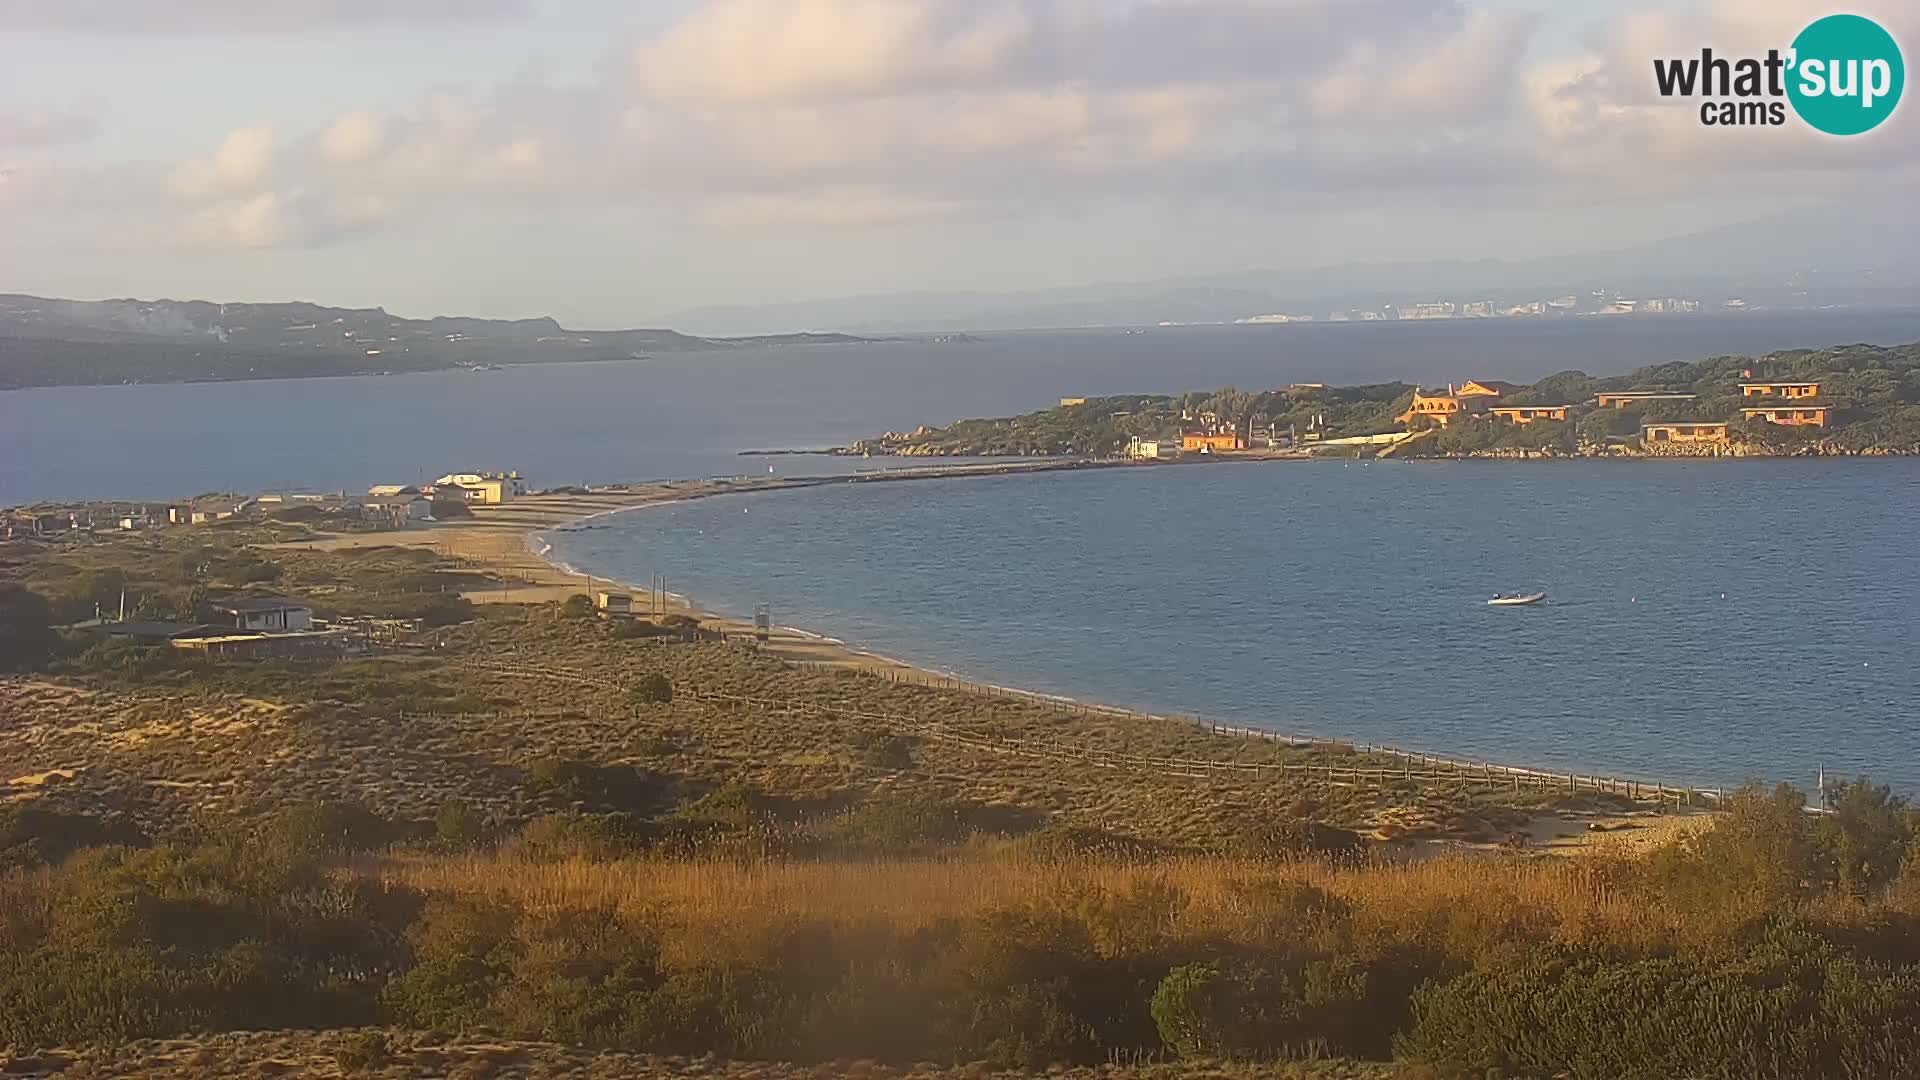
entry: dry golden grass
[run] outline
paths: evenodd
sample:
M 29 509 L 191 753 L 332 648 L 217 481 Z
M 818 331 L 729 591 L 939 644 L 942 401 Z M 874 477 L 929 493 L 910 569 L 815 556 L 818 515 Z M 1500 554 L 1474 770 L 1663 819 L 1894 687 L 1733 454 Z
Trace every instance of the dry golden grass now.
M 68 679 L 0 680 L 0 710 L 14 725 L 0 749 L 0 799 L 37 802 L 49 809 L 128 814 L 151 833 L 166 833 L 204 812 L 252 812 L 287 802 L 350 800 L 397 819 L 426 823 L 445 802 L 457 799 L 500 828 L 571 807 L 529 791 L 527 768 L 546 756 L 646 770 L 683 801 L 736 782 L 786 802 L 789 815 L 819 815 L 895 792 L 921 802 L 982 806 L 1025 828 L 1055 823 L 1183 850 L 1237 851 L 1260 843 L 1264 823 L 1311 819 L 1368 833 L 1396 848 L 1432 841 L 1495 846 L 1545 811 L 1617 812 L 1619 807 L 1461 780 L 1405 779 L 1391 759 L 1212 735 L 1183 724 L 1115 714 L 1065 712 L 1038 701 L 888 681 L 851 670 L 796 666 L 744 647 L 623 638 L 599 619 L 562 620 L 555 606 L 492 605 L 482 618 L 428 634 L 409 655 L 299 664 L 185 661 L 165 649 Z M 225 537 L 216 555 L 272 558 L 282 575 L 271 587 L 344 610 L 474 575 L 478 567 L 427 551 L 404 552 L 385 542 L 414 534 L 374 534 L 322 549 L 273 545 L 293 530 L 246 529 Z M 79 571 L 119 570 L 140 590 L 146 577 L 183 589 L 178 575 L 217 534 L 177 529 L 36 554 L 13 570 L 33 582 L 58 582 Z M 1155 767 L 1075 758 L 1083 752 L 1256 766 L 1361 765 L 1377 770 L 1363 781 L 1312 774 Z M 469 531 L 486 542 L 467 555 L 506 574 L 518 530 Z M 670 705 L 635 706 L 626 689 L 645 676 L 665 676 L 687 693 Z M 800 703 L 799 711 L 690 701 L 700 691 Z M 890 713 L 937 726 L 948 738 L 892 729 L 852 713 Z M 1052 757 L 994 751 L 988 743 L 1003 737 Z M 48 777 L 50 784 L 6 784 L 13 778 Z
M 423 822 L 446 800 L 460 799 L 499 824 L 568 808 L 526 797 L 525 770 L 549 756 L 640 768 L 666 778 L 687 798 L 735 782 L 822 812 L 888 792 L 1002 809 L 1035 825 L 1051 821 L 1182 848 L 1225 848 L 1263 822 L 1306 818 L 1413 839 L 1495 842 L 1521 827 L 1541 801 L 1539 794 L 1417 781 L 1358 785 L 1295 774 L 1183 771 L 1024 756 L 908 734 L 904 761 L 875 754 L 890 731 L 847 710 L 887 712 L 926 720 L 956 732 L 1141 755 L 1262 764 L 1325 762 L 1329 752 L 1207 734 L 1180 724 L 1121 716 L 1066 714 L 1036 702 L 890 682 L 847 671 L 798 668 L 735 646 L 620 639 L 599 620 L 563 620 L 538 608 L 503 612 L 431 635 L 432 648 L 413 655 L 306 664 L 224 663 L 105 678 L 0 680 L 0 710 L 13 720 L 15 737 L 0 747 L 0 780 L 74 769 L 74 779 L 12 794 L 47 799 L 49 808 L 127 812 L 151 830 L 167 831 L 196 813 L 321 799 L 352 800 L 396 818 Z M 656 672 L 678 687 L 803 702 L 811 711 L 768 710 L 683 701 L 637 707 L 625 687 Z
M 1088 896 L 1123 896 L 1150 890 L 1168 895 L 1172 933 L 1183 938 L 1242 937 L 1258 926 L 1264 898 L 1291 885 L 1312 886 L 1350 907 L 1356 929 L 1379 939 L 1433 945 L 1453 955 L 1469 955 L 1489 942 L 1519 939 L 1607 945 L 1635 952 L 1652 952 L 1722 932 L 1725 923 L 1712 911 L 1660 905 L 1630 885 L 1631 866 L 1611 859 L 1523 860 L 1450 857 L 1411 862 L 1347 865 L 1220 858 L 1172 858 L 1140 862 L 1089 856 L 1047 860 L 978 846 L 964 854 L 940 859 L 818 862 L 689 860 L 537 861 L 508 854 L 437 857 L 403 856 L 367 861 L 358 871 L 430 893 L 486 895 L 542 912 L 604 905 L 663 921 L 677 930 L 669 938 L 706 951 L 728 941 L 747 942 L 765 930 L 800 921 L 889 927 L 904 935 L 942 922 L 1015 907 L 1049 906 Z
M 1004 1080 L 1040 1075 L 1061 1080 L 1414 1080 L 1435 1075 L 1416 1066 L 1336 1061 L 1212 1066 L 1198 1063 L 1053 1067 L 1041 1072 L 1010 1071 L 976 1065 L 891 1067 L 858 1060 L 809 1065 L 600 1052 L 550 1043 L 449 1037 L 396 1029 L 323 1032 L 267 1031 L 131 1042 L 124 1045 L 53 1051 L 14 1058 L 0 1057 L 0 1072 L 9 1077 L 99 1080 L 110 1077 L 139 1077 L 151 1080 L 253 1080 L 264 1077 L 352 1078 L 494 1080 L 631 1080 L 636 1077 L 690 1080 Z M 379 1046 L 378 1064 L 359 1064 L 355 1055 L 369 1045 Z

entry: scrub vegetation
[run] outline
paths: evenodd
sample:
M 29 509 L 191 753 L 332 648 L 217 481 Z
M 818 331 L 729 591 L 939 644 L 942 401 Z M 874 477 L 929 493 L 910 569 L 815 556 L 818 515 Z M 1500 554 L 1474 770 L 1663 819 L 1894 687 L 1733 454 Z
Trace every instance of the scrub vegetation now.
M 194 591 L 262 588 L 307 599 L 321 615 L 373 613 L 486 585 L 476 570 L 431 553 L 274 547 L 290 526 L 0 546 L 0 716 L 0 1042 L 22 1071 L 66 1075 L 259 1075 L 265 1061 L 319 1075 L 993 1076 L 995 1070 L 1093 1076 L 1454 1077 L 1885 1077 L 1920 1073 L 1920 862 L 1905 801 L 1865 780 L 1821 793 L 1817 815 L 1792 788 L 1745 790 L 1686 830 L 1645 809 L 1646 842 L 1564 858 L 1531 853 L 1524 829 L 1542 811 L 1625 817 L 1626 802 L 1389 774 L 1400 763 L 1337 750 L 1217 737 L 1192 727 L 791 665 L 665 622 L 645 634 L 552 604 L 456 606 L 410 639 L 369 656 L 299 661 L 211 660 L 165 646 L 105 644 L 55 624 L 111 591 L 168 615 Z M 924 721 L 911 732 L 872 723 L 879 711 Z M 1188 760 L 1180 770 L 1129 765 L 1131 757 Z M 1299 773 L 1233 767 L 1297 763 Z

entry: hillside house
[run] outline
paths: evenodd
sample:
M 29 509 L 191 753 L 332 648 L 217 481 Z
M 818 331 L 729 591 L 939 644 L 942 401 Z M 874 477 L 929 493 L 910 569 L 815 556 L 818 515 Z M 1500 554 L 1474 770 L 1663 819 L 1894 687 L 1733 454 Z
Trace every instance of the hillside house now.
M 1645 424 L 1642 428 L 1642 441 L 1648 445 L 1727 443 L 1728 439 L 1728 424 L 1724 422 L 1674 422 Z
M 1750 419 L 1758 418 L 1781 426 L 1807 426 L 1826 427 L 1828 408 L 1823 405 L 1777 405 L 1760 407 L 1742 407 L 1741 412 L 1744 417 Z
M 1076 407 L 1085 405 L 1088 402 L 1086 397 L 1081 396 L 1079 397 L 1061 397 L 1059 400 L 1059 408 L 1065 408 Z
M 514 497 L 526 494 L 526 487 L 517 472 L 447 474 L 434 482 L 434 493 L 457 494 L 471 504 L 498 505 L 511 501 Z
M 1209 453 L 1239 451 L 1245 449 L 1245 441 L 1238 432 L 1231 430 L 1184 432 L 1181 438 L 1181 448 L 1183 452 Z
M 1468 416 L 1479 408 L 1482 399 L 1464 398 L 1452 392 L 1429 394 L 1416 389 L 1408 410 L 1394 419 L 1411 430 L 1447 426 L 1456 420 Z
M 189 510 L 189 519 L 192 525 L 202 525 L 233 518 L 237 512 L 237 504 L 227 501 L 211 500 L 195 503 Z
M 1555 421 L 1564 421 L 1568 419 L 1570 406 L 1561 405 L 1549 406 L 1507 406 L 1493 407 L 1488 410 L 1489 416 L 1517 424 L 1529 424 L 1538 420 Z
M 1451 392 L 1456 396 L 1463 398 L 1483 397 L 1488 398 L 1503 398 L 1526 388 L 1521 385 L 1500 380 L 1469 380 Z
M 1696 400 L 1699 395 L 1692 393 L 1657 391 L 1622 391 L 1598 393 L 1593 402 L 1600 408 L 1624 408 L 1630 405 L 1669 401 L 1687 401 Z
M 238 598 L 214 602 L 208 606 L 222 626 L 229 626 L 244 630 L 268 632 L 277 631 L 309 631 L 313 625 L 311 608 L 301 601 L 275 597 L 260 598 Z
M 1816 382 L 1744 382 L 1740 384 L 1743 397 L 1777 397 L 1789 399 L 1805 399 L 1817 396 L 1820 384 Z
M 422 524 L 432 520 L 432 500 L 416 493 L 389 496 L 370 496 L 362 503 L 363 515 L 381 520 L 395 528 L 402 528 L 415 524 Z
M 92 628 L 106 637 L 119 638 L 143 644 L 161 644 L 198 635 L 225 632 L 218 628 L 202 624 L 156 621 L 129 621 L 125 622 L 106 622 Z
M 1127 458 L 1135 460 L 1155 460 L 1171 455 L 1166 452 L 1172 449 L 1158 440 L 1144 439 L 1138 435 L 1130 437 L 1126 453 Z
M 171 647 L 199 652 L 206 655 L 240 659 L 278 658 L 289 659 L 335 657 L 363 650 L 366 638 L 337 630 L 310 630 L 276 633 L 253 632 L 214 626 L 188 635 L 173 638 L 168 643 Z
M 595 594 L 595 608 L 602 617 L 623 617 L 633 614 L 631 594 L 620 592 L 602 591 Z

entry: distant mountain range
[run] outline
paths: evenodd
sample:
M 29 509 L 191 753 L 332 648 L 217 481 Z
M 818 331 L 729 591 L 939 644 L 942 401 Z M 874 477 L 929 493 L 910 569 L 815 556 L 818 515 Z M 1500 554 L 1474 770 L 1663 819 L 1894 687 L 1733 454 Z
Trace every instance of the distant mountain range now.
M 868 339 L 842 334 L 798 333 L 729 338 L 697 337 L 662 328 L 587 332 L 566 329 L 550 318 L 508 320 L 456 317 L 405 319 L 378 309 L 342 309 L 306 303 L 224 304 L 199 301 L 71 300 L 0 294 L 0 389 L 46 386 L 275 378 L 392 373 L 512 364 L 633 359 L 656 353 L 726 350 L 752 346 L 860 342 Z
M 664 321 L 698 332 L 750 333 L 807 326 L 860 333 L 1231 322 L 1275 313 L 1328 314 L 1438 301 L 1463 304 L 1490 301 L 1500 308 L 1566 295 L 1638 298 L 1686 297 L 1712 308 L 1737 297 L 1749 307 L 1908 306 L 1920 301 L 1920 212 L 1908 205 L 1822 207 L 1714 229 L 1627 249 L 1523 260 L 1447 260 L 1240 272 L 1183 278 L 1008 292 L 923 292 L 869 295 L 774 305 L 704 307 L 677 312 Z

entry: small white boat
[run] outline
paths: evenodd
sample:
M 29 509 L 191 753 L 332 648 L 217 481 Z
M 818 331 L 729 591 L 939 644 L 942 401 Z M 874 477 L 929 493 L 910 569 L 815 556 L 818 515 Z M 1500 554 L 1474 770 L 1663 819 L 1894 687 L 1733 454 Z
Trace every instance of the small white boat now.
M 1535 592 L 1535 593 L 1506 596 L 1497 594 L 1487 602 L 1487 606 L 1525 606 L 1537 604 L 1546 599 L 1546 592 Z

